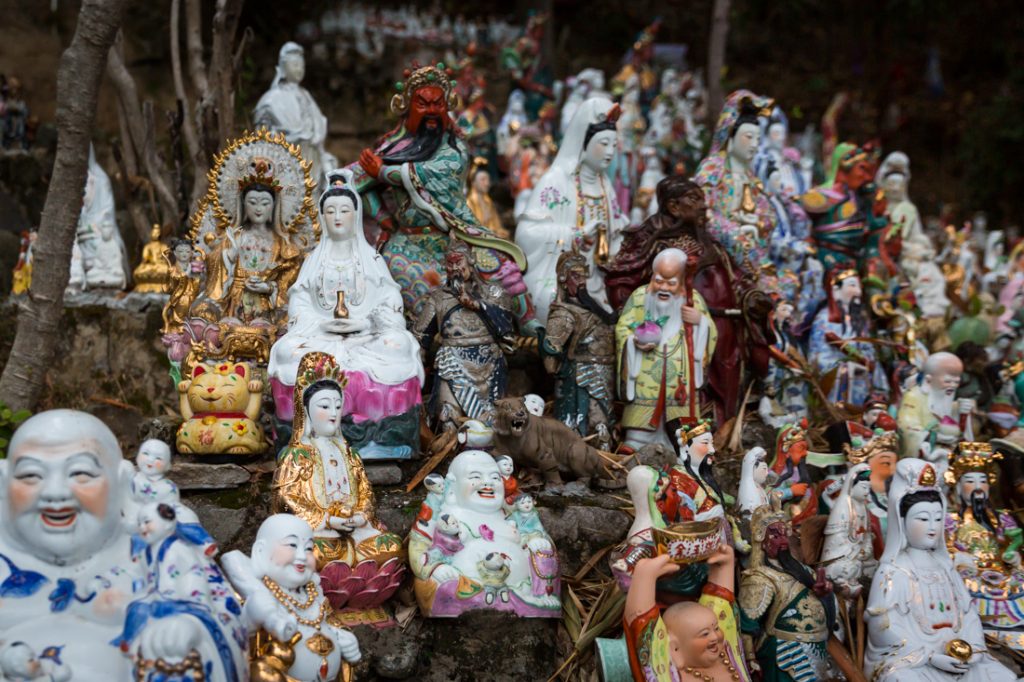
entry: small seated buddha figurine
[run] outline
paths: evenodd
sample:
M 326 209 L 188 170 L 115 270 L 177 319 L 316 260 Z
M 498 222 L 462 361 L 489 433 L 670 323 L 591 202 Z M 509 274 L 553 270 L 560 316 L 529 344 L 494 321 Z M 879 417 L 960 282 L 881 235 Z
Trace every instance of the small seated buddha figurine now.
M 345 393 L 344 433 L 363 458 L 408 458 L 418 449 L 421 390 L 424 374 L 418 340 L 406 330 L 401 293 L 384 260 L 366 241 L 362 227 L 362 204 L 359 194 L 351 187 L 351 170 L 343 169 L 328 173 L 329 186 L 320 198 L 319 209 L 325 233 L 305 261 L 288 296 L 288 332 L 273 345 L 268 369 L 278 419 L 284 423 L 293 420 L 292 398 L 300 361 L 305 354 L 315 351 L 331 354 L 349 381 Z
M 888 524 L 885 548 L 871 586 L 865 616 L 868 634 L 864 673 L 871 679 L 880 682 L 1011 682 L 1017 676 L 989 653 L 978 610 L 954 565 L 947 549 L 945 536 L 946 506 L 933 465 L 917 457 L 899 460 L 889 493 Z
M 255 156 L 249 160 L 247 171 L 238 181 L 237 225 L 232 225 L 221 233 L 207 235 L 209 250 L 206 260 L 205 296 L 218 305 L 223 318 L 233 318 L 247 324 L 257 319 L 273 321 L 286 299 L 286 293 L 297 275 L 302 261 L 301 251 L 291 240 L 282 220 L 281 182 L 275 177 L 273 164 L 269 158 Z
M 988 443 L 960 442 L 952 458 L 945 478 L 952 488 L 952 507 L 946 517 L 946 539 L 954 566 L 962 577 L 969 593 L 977 604 L 987 633 L 997 636 L 1008 635 L 1011 643 L 1019 638 L 1024 622 L 1024 568 L 1021 554 L 1022 530 L 1009 510 L 996 508 L 990 496 L 990 487 L 997 482 L 999 461 L 1003 456 Z
M 290 514 L 274 514 L 262 522 L 248 557 L 238 550 L 226 554 L 222 560 L 228 578 L 245 600 L 241 614 L 245 623 L 255 634 L 255 644 L 248 677 L 255 682 L 270 682 L 274 680 L 288 680 L 294 682 L 323 682 L 342 679 L 343 665 L 360 661 L 361 655 L 357 638 L 339 623 L 324 593 L 316 567 L 313 532 L 307 522 Z M 275 669 L 288 677 L 271 675 Z
M 135 284 L 133 291 L 137 293 L 152 293 L 163 294 L 169 291 L 172 267 L 165 254 L 167 249 L 161 241 L 161 228 L 159 224 L 154 224 L 151 231 L 150 240 L 143 248 L 141 263 L 133 270 L 133 280 Z
M 414 524 L 409 536 L 409 562 L 415 577 L 414 588 L 421 612 L 427 617 L 456 617 L 468 611 L 482 609 L 509 613 L 522 617 L 557 617 L 561 616 L 559 563 L 553 542 L 541 525 L 531 504 L 520 497 L 514 511 L 505 510 L 505 484 L 497 461 L 488 453 L 478 450 L 465 450 L 453 459 L 445 477 L 444 500 L 427 522 Z
M 640 560 L 635 568 L 624 611 L 624 625 L 633 679 L 651 682 L 672 682 L 683 679 L 695 679 L 713 682 L 747 682 L 750 677 L 743 654 L 735 608 L 735 565 L 734 550 L 724 542 L 707 561 L 709 576 L 698 602 L 677 602 L 661 613 L 656 600 L 657 579 L 677 573 L 681 567 L 671 562 L 667 554 Z
M 374 495 L 360 459 L 349 447 L 341 431 L 346 378 L 333 357 L 325 353 L 315 352 L 304 355 L 299 365 L 294 394 L 295 412 L 291 442 L 279 455 L 273 485 L 273 506 L 275 511 L 290 512 L 302 518 L 313 527 L 318 571 L 334 560 L 354 566 L 368 560 L 381 566 L 390 559 L 401 555 L 401 538 L 389 533 L 375 517 Z

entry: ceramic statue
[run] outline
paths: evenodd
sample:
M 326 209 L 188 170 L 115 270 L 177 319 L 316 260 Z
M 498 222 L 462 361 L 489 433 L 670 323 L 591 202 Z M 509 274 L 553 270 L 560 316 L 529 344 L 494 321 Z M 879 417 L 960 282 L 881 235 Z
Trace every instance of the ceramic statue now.
M 406 328 L 401 293 L 383 260 L 366 241 L 362 228 L 362 207 L 360 195 L 351 188 L 351 170 L 329 172 L 327 189 L 320 198 L 319 209 L 324 232 L 319 243 L 306 258 L 288 297 L 288 331 L 272 346 L 268 371 L 278 420 L 289 424 L 294 416 L 293 395 L 299 363 L 304 355 L 314 351 L 331 354 L 346 375 L 344 426 L 347 438 L 363 459 L 408 458 L 418 450 L 421 390 L 424 374 L 418 341 Z
M 162 313 L 164 324 L 160 332 L 165 335 L 172 335 L 182 332 L 192 306 L 201 291 L 201 277 L 205 267 L 201 250 L 195 248 L 189 240 L 177 239 L 171 245 L 170 251 L 173 262 L 168 274 L 167 290 L 169 294 L 169 299 Z
M 483 609 L 510 613 L 524 617 L 561 617 L 559 563 L 554 545 L 536 517 L 536 510 L 519 512 L 518 523 L 503 508 L 505 501 L 504 482 L 497 463 L 489 453 L 468 449 L 453 458 L 445 478 L 443 500 L 427 526 L 415 525 L 409 535 L 409 562 L 415 577 L 414 587 L 421 612 L 427 617 L 454 617 L 471 610 Z
M 42 682 L 71 682 L 73 671 L 66 664 L 61 661 L 61 647 L 49 647 L 38 655 L 34 650 L 22 641 L 14 641 L 4 646 L 0 651 L 0 672 L 5 680 L 10 680 L 14 682 L 32 682 L 38 680 Z
M 436 372 L 428 413 L 439 430 L 456 430 L 458 417 L 488 420 L 495 401 L 505 395 L 508 379 L 505 353 L 513 351 L 513 310 L 507 295 L 498 285 L 485 283 L 476 270 L 474 250 L 468 245 L 453 238 L 449 243 L 446 258 L 446 284 L 432 290 L 423 302 L 412 330 L 424 348 L 429 350 L 435 336 L 439 337 L 439 348 L 433 365 Z
M 519 134 L 530 122 L 525 111 L 526 96 L 522 90 L 514 89 L 509 94 L 505 111 L 499 121 L 496 135 L 499 154 L 503 156 L 507 164 L 516 154 L 520 145 Z
M 568 131 L 572 119 L 579 107 L 587 100 L 603 92 L 605 88 L 605 76 L 603 71 L 596 68 L 589 67 L 582 70 L 573 77 L 567 78 L 567 85 L 570 89 L 568 94 L 561 108 L 559 131 L 563 137 Z
M 991 487 L 998 482 L 1000 460 L 1004 457 L 988 443 L 960 442 L 953 456 L 946 477 L 951 489 L 952 506 L 945 521 L 946 540 L 954 566 L 963 578 L 967 591 L 976 603 L 986 632 L 1020 650 L 1019 635 L 1024 626 L 1021 607 L 1024 602 L 1024 567 L 1022 563 L 1021 549 L 1024 533 L 1009 510 L 997 508 L 992 501 Z
M 952 345 L 948 332 L 949 326 L 949 313 L 952 303 L 946 293 L 946 281 L 940 268 L 934 261 L 926 260 L 917 267 L 911 280 L 915 301 L 920 314 L 915 330 L 920 341 L 930 352 L 949 351 Z
M 638 287 L 650 282 L 654 257 L 666 248 L 679 248 L 688 255 L 687 278 L 711 310 L 718 339 L 707 372 L 707 397 L 714 405 L 716 419 L 723 422 L 736 414 L 741 396 L 740 382 L 734 381 L 744 365 L 753 368 L 757 374 L 763 374 L 767 366 L 767 351 L 759 330 L 771 306 L 770 298 L 739 277 L 736 266 L 722 247 L 710 236 L 704 193 L 700 186 L 679 175 L 672 175 L 659 182 L 657 189 L 658 213 L 636 228 L 628 228 L 618 254 L 613 261 L 602 267 L 610 300 L 615 309 L 621 309 Z
M 808 518 L 818 512 L 818 500 L 816 490 L 811 484 L 811 478 L 807 467 L 806 458 L 809 451 L 806 420 L 799 423 L 787 424 L 778 431 L 776 439 L 775 457 L 769 466 L 775 477 L 769 487 L 771 492 L 777 493 L 791 517 L 791 525 L 795 528 Z
M 724 509 L 725 497 L 714 475 L 713 469 L 714 443 L 710 422 L 702 421 L 692 426 L 684 425 L 675 432 L 679 447 L 676 463 L 663 470 L 644 465 L 634 467 L 627 476 L 627 486 L 636 514 L 627 535 L 625 547 L 621 552 L 613 552 L 612 569 L 621 586 L 626 589 L 629 574 L 640 558 L 653 556 L 655 552 L 653 532 L 682 522 L 701 521 L 716 521 L 723 541 L 732 543 L 734 536 Z M 662 589 L 688 596 L 697 595 L 707 580 L 708 567 L 700 562 L 688 566 L 672 577 L 663 581 Z
M 493 451 L 496 456 L 507 455 L 519 466 L 540 472 L 549 492 L 561 492 L 565 494 L 583 494 L 592 480 L 597 484 L 607 488 L 621 487 L 618 476 L 608 465 L 618 459 L 613 455 L 603 455 L 568 426 L 554 418 L 532 413 L 527 409 L 525 398 L 504 398 L 495 401 L 492 418 L 493 438 Z M 562 474 L 575 478 L 574 482 L 563 486 Z
M 260 526 L 248 557 L 239 550 L 228 553 L 222 559 L 228 579 L 245 600 L 241 616 L 255 636 L 249 675 L 252 682 L 269 682 L 288 679 L 298 682 L 321 682 L 342 679 L 342 668 L 361 659 L 359 644 L 355 636 L 338 621 L 325 594 L 316 566 L 313 531 L 301 518 L 288 514 L 274 514 L 265 519 Z M 274 671 L 287 674 L 286 678 L 273 676 Z
M 744 657 L 735 610 L 735 560 L 733 550 L 729 545 L 723 544 L 707 561 L 709 568 L 708 580 L 698 602 L 679 602 L 660 612 L 656 597 L 657 579 L 677 573 L 681 567 L 664 554 L 637 562 L 627 597 L 623 618 L 631 669 L 637 672 L 635 678 L 653 682 L 672 682 L 690 677 L 718 682 L 749 681 L 750 677 Z
M 945 536 L 946 502 L 937 487 L 937 477 L 933 467 L 922 459 L 906 458 L 898 463 L 889 493 L 888 527 L 885 547 L 869 593 L 865 615 L 868 634 L 864 672 L 869 678 L 883 682 L 927 681 L 1008 682 L 1017 677 L 989 654 L 978 612 L 947 551 Z
M 658 87 L 658 82 L 653 62 L 655 42 L 661 25 L 661 19 L 657 19 L 639 33 L 623 61 L 625 62 L 619 71 L 611 80 L 611 91 L 613 95 L 622 95 L 630 81 L 635 81 L 645 109 L 649 107 Z
M 770 470 L 766 460 L 767 454 L 764 448 L 754 447 L 746 452 L 742 461 L 738 495 L 736 500 L 739 511 L 743 514 L 748 516 L 760 507 L 769 504 L 767 486 Z
M 288 142 L 299 146 L 303 158 L 311 161 L 311 176 L 318 180 L 324 177 L 325 172 L 338 166 L 337 159 L 324 148 L 329 128 L 327 120 L 311 95 L 301 84 L 305 74 L 305 58 L 303 46 L 290 41 L 281 46 L 274 79 L 268 91 L 261 96 L 253 112 L 253 125 L 284 133 Z
M 587 291 L 598 304 L 610 311 L 602 273 L 595 265 L 608 262 L 618 251 L 623 229 L 628 225 L 628 218 L 623 214 L 615 197 L 608 169 L 616 151 L 616 125 L 620 109 L 607 99 L 593 98 L 583 103 L 575 115 L 551 166 L 536 185 L 525 214 L 516 227 L 516 243 L 524 250 L 530 266 L 524 277 L 541 322 L 545 322 L 557 289 L 557 262 L 559 255 L 576 245 L 585 256 L 590 268 Z
M 857 436 L 843 449 L 850 467 L 865 463 L 870 467 L 870 492 L 867 499 L 867 508 L 870 515 L 869 519 L 874 539 L 874 557 L 880 556 L 886 538 L 888 519 L 888 490 L 898 460 L 899 444 L 896 432 L 876 430 L 874 435 L 866 437 Z
M 787 198 L 794 198 L 802 195 L 808 190 L 801 169 L 801 159 L 799 150 L 788 146 L 789 124 L 786 114 L 780 107 L 774 106 L 766 118 L 762 119 L 762 132 L 758 152 L 754 161 L 755 172 L 764 184 L 768 184 L 770 163 L 780 172 L 779 182 L 782 195 Z
M 759 117 L 769 115 L 773 103 L 771 99 L 758 96 L 745 89 L 730 93 L 726 100 L 716 126 L 709 155 L 698 167 L 694 179 L 704 190 L 711 215 L 708 228 L 713 239 L 724 247 L 743 276 L 760 285 L 761 290 L 769 293 L 775 291 L 777 284 L 770 268 L 767 238 L 775 230 L 775 216 L 754 170 L 753 164 L 760 142 Z
M 809 345 L 809 360 L 821 374 L 834 373 L 834 378 L 829 395 L 829 400 L 854 405 L 861 404 L 873 389 L 887 388 L 884 374 L 879 372 L 873 344 L 857 340 L 871 335 L 861 308 L 862 289 L 860 279 L 855 270 L 845 269 L 831 273 L 828 278 L 828 305 L 820 310 L 813 320 Z
M 961 408 L 971 406 L 962 404 L 956 397 L 963 371 L 963 362 L 951 352 L 938 352 L 930 355 L 922 368 L 923 376 L 920 384 L 905 392 L 899 404 L 897 419 L 902 445 L 902 457 L 917 457 L 923 443 L 934 441 L 944 420 L 959 429 Z
M 216 364 L 204 363 L 195 365 L 189 377 L 178 384 L 180 410 L 184 421 L 178 428 L 176 446 L 178 452 L 186 454 L 211 454 L 254 455 L 264 452 L 267 446 L 259 420 L 263 394 L 263 382 L 254 376 L 250 363 L 225 361 Z
M 612 406 L 616 381 L 614 315 L 603 308 L 590 296 L 587 286 L 589 267 L 585 257 L 574 248 L 560 255 L 557 268 L 558 287 L 556 297 L 551 305 L 541 349 L 545 370 L 556 378 L 554 416 L 583 436 L 597 434 L 597 445 L 605 450 L 611 451 L 610 430 L 615 426 L 615 412 Z
M 871 472 L 869 464 L 861 463 L 851 467 L 844 477 L 841 491 L 833 503 L 824 531 L 824 542 L 820 559 L 825 568 L 826 577 L 834 584 L 838 592 L 849 598 L 855 598 L 863 589 L 862 580 L 870 582 L 877 564 L 873 552 L 873 534 L 867 502 L 871 492 Z
M 829 161 L 825 184 L 811 189 L 800 198 L 800 204 L 813 221 L 812 236 L 818 251 L 818 256 L 827 271 L 836 267 L 855 268 L 865 274 L 869 272 L 868 261 L 878 254 L 868 247 L 878 242 L 888 223 L 884 214 L 874 202 L 876 192 L 872 181 L 877 165 L 877 150 L 868 146 L 858 147 L 850 142 L 836 145 Z
M 30 145 L 30 139 L 28 126 L 30 118 L 30 110 L 24 96 L 23 87 L 20 79 L 14 76 L 0 79 L 3 91 L 0 95 L 0 145 L 4 149 L 15 149 L 28 150 Z
M 549 16 L 546 12 L 531 12 L 522 34 L 511 44 L 503 48 L 499 55 L 501 67 L 507 72 L 514 86 L 526 94 L 525 107 L 527 117 L 531 120 L 536 119 L 542 106 L 554 98 L 550 71 L 542 60 L 541 45 Z
M 909 159 L 903 152 L 895 151 L 886 156 L 876 174 L 875 184 L 883 190 L 886 203 L 885 213 L 889 223 L 889 231 L 888 240 L 895 243 L 896 256 L 900 258 L 904 245 L 912 242 L 929 244 L 929 240 L 923 231 L 922 222 L 917 208 L 908 197 L 908 188 L 911 177 Z
M 616 324 L 617 365 L 619 369 L 619 396 L 626 404 L 622 420 L 627 446 L 638 448 L 649 443 L 660 443 L 671 448 L 665 428 L 666 421 L 679 420 L 685 424 L 694 423 L 701 414 L 698 390 L 704 385 L 707 368 L 715 349 L 717 330 L 703 297 L 691 287 L 687 278 L 687 253 L 679 249 L 669 247 L 654 258 L 650 283 L 635 290 L 627 302 Z
M 141 262 L 133 271 L 132 278 L 135 285 L 133 291 L 137 293 L 154 293 L 161 294 L 168 293 L 171 279 L 172 266 L 165 255 L 167 249 L 161 241 L 161 227 L 155 223 L 150 234 L 150 242 L 143 247 Z
M 744 641 L 745 653 L 753 668 L 755 658 L 765 680 L 790 681 L 794 680 L 829 679 L 834 675 L 831 658 L 826 651 L 827 640 L 836 628 L 837 603 L 832 592 L 832 585 L 821 568 L 814 572 L 791 553 L 789 537 L 791 530 L 786 513 L 779 508 L 777 498 L 773 504 L 759 508 L 751 518 L 751 554 L 748 567 L 742 570 L 738 595 Z
M 32 231 L 22 231 L 20 241 L 18 259 L 13 271 L 11 292 L 12 296 L 20 296 L 25 294 L 29 291 L 32 279 L 33 263 L 33 246 L 38 233 L 33 229 Z
M 75 240 L 81 251 L 84 274 L 83 289 L 94 288 L 123 290 L 126 285 L 126 254 L 124 244 L 117 226 L 113 190 L 109 177 L 96 160 L 94 149 L 90 144 L 87 177 L 82 209 L 79 217 Z
M 354 172 L 354 187 L 363 195 L 364 211 L 372 227 L 380 230 L 376 247 L 386 261 L 394 279 L 401 287 L 406 314 L 414 320 L 429 292 L 445 282 L 444 258 L 448 241 L 453 238 L 469 244 L 476 252 L 476 269 L 490 283 L 499 284 L 514 303 L 515 314 L 524 331 L 535 331 L 534 311 L 521 274 L 526 268 L 526 258 L 519 247 L 496 236 L 478 222 L 466 201 L 464 183 L 471 158 L 450 114 L 458 106 L 458 97 L 446 68 L 440 64 L 407 69 L 391 102 L 391 111 L 399 117 L 399 125 L 374 147 L 363 150 L 358 162 L 349 166 Z
M 278 466 L 274 475 L 273 510 L 293 513 L 313 527 L 318 570 L 326 578 L 347 577 L 349 572 L 335 564 L 339 562 L 362 575 L 365 571 L 381 577 L 374 597 L 350 595 L 354 604 L 366 609 L 375 609 L 391 596 L 402 577 L 401 540 L 389 532 L 376 515 L 374 494 L 359 456 L 348 444 L 342 432 L 342 418 L 347 377 L 331 355 L 320 351 L 304 355 L 300 362 L 294 392 L 295 416 L 290 444 L 278 454 Z
M 759 413 L 765 423 L 776 429 L 782 428 L 785 424 L 799 422 L 807 417 L 807 385 L 799 359 L 799 345 L 792 327 L 795 308 L 793 301 L 787 298 L 778 297 L 769 320 L 770 338 L 768 372 L 765 381 L 764 395 L 759 403 Z
M 136 558 L 136 544 L 122 518 L 133 468 L 123 458 L 115 436 L 107 426 L 90 414 L 69 410 L 53 410 L 33 415 L 16 430 L 3 465 L 5 469 L 0 547 L 5 594 L 0 611 L 0 629 L 6 642 L 21 641 L 34 653 L 66 666 L 78 680 L 146 680 L 201 678 L 221 682 L 242 679 L 247 649 L 247 634 L 238 617 L 240 608 L 216 566 L 198 551 L 183 554 L 194 568 L 158 575 Z
M 480 224 L 502 239 L 509 239 L 512 234 L 503 226 L 500 213 L 498 209 L 490 195 L 491 183 L 491 175 L 487 167 L 486 159 L 475 157 L 468 176 L 467 204 Z

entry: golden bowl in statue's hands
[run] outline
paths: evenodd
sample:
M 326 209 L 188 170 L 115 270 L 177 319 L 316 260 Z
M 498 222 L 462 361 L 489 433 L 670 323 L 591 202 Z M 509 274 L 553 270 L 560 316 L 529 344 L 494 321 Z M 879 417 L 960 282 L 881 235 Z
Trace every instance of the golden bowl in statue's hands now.
M 719 519 L 702 521 L 691 521 L 678 523 L 666 528 L 652 528 L 652 533 L 656 548 L 657 555 L 667 554 L 673 563 L 685 565 L 706 561 L 718 548 L 721 543 L 721 528 Z

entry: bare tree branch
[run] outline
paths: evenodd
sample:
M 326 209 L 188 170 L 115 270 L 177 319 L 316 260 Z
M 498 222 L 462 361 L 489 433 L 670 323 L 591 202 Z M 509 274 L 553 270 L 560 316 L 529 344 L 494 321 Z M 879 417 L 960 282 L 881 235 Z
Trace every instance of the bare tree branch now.
M 146 116 L 140 103 L 136 84 L 125 66 L 117 45 L 111 47 L 107 67 L 107 75 L 115 85 L 132 143 L 144 169 L 156 193 L 161 208 L 161 223 L 179 223 L 178 206 L 168 172 L 156 152 L 155 137 L 153 129 L 151 104 L 146 102 L 150 114 Z
M 19 310 L 16 334 L 10 355 L 0 380 L 0 400 L 13 409 L 34 409 L 39 401 L 60 335 L 59 328 L 63 312 L 63 294 L 69 280 L 71 255 L 86 181 L 89 145 L 96 118 L 98 93 L 107 57 L 121 23 L 127 0 L 82 0 L 74 37 L 60 59 L 57 76 L 57 104 L 56 121 L 58 136 L 55 162 L 42 214 L 34 259 L 34 274 L 28 298 Z
M 234 42 L 244 0 L 218 0 L 213 20 L 212 41 L 211 73 L 215 81 L 214 95 L 217 110 L 219 141 L 228 140 L 235 133 L 234 118 L 235 95 L 234 88 L 235 72 L 234 67 Z
M 725 62 L 725 57 L 729 25 L 729 12 L 731 0 L 714 0 L 713 4 L 711 30 L 708 50 L 707 77 L 709 98 L 707 113 L 711 127 L 715 123 L 724 103 L 724 96 L 722 84 L 722 74 Z

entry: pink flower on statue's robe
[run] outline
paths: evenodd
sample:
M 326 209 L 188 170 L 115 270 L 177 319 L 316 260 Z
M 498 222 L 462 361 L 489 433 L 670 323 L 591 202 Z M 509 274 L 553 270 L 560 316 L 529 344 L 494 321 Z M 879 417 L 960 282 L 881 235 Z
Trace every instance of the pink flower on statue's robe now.
M 494 533 L 486 524 L 482 524 L 479 528 L 479 532 L 484 539 L 489 542 L 493 541 L 494 537 Z

